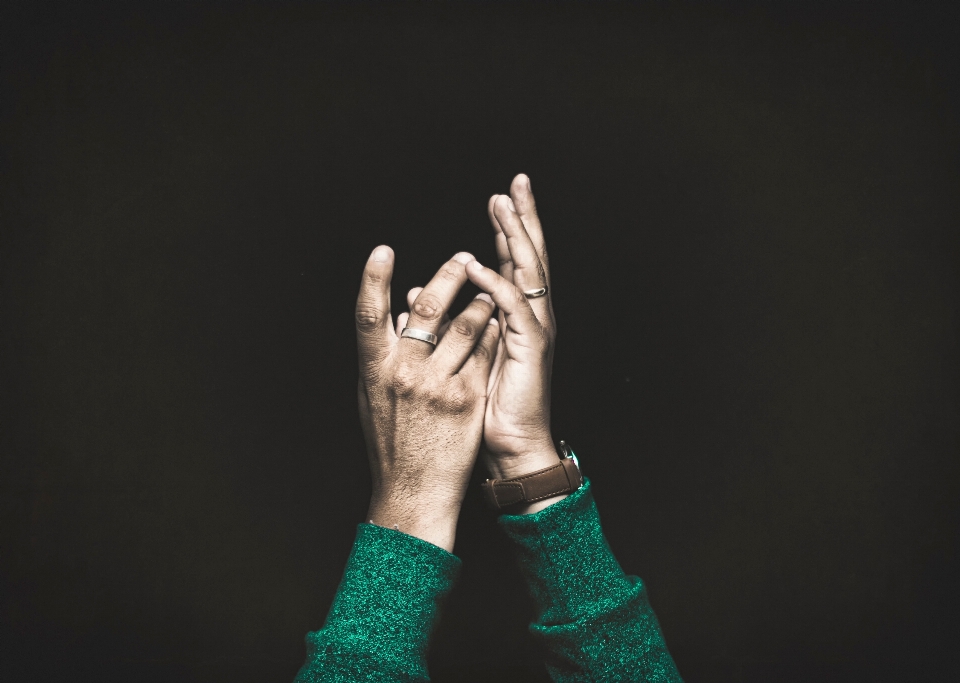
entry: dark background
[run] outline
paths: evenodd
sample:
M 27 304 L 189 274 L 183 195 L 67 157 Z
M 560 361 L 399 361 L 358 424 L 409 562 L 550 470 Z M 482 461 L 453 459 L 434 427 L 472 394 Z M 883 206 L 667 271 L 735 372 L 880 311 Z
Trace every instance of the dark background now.
M 592 482 L 608 539 L 625 571 L 643 577 L 671 650 L 686 681 L 954 680 L 958 667 L 957 277 L 958 179 L 957 16 L 948 6 L 857 3 L 811 5 L 423 4 L 60 6 L 8 2 L 0 13 L 2 66 L 0 377 L 0 676 L 3 680 L 290 681 L 303 661 L 305 633 L 321 626 L 367 502 L 369 481 L 357 411 L 353 307 L 363 263 L 380 242 L 395 248 L 394 310 L 459 249 L 496 262 L 484 203 L 518 172 L 530 174 L 547 233 L 559 330 L 554 376 L 554 436 L 571 442 Z M 546 680 L 526 628 L 532 611 L 506 545 L 474 487 L 461 516 L 456 552 L 465 564 L 430 655 L 435 681 Z

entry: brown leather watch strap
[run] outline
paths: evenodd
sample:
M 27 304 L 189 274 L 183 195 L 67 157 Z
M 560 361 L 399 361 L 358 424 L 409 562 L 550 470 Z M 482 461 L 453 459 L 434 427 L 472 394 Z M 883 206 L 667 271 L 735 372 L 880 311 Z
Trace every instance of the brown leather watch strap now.
M 573 458 L 562 458 L 558 464 L 518 477 L 504 480 L 489 479 L 481 484 L 488 503 L 492 508 L 498 510 L 522 503 L 530 503 L 577 490 L 583 482 L 579 467 Z

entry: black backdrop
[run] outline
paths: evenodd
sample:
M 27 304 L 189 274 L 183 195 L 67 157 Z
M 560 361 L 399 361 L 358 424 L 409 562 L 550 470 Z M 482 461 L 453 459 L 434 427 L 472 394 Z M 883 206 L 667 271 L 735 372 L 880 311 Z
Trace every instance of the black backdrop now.
M 955 15 L 940 6 L 905 11 L 892 4 L 802 6 L 497 4 L 169 5 L 65 8 L 7 3 L 2 13 L 2 357 L 0 675 L 4 680 L 290 681 L 303 660 L 303 634 L 321 626 L 366 503 L 369 484 L 355 401 L 354 299 L 364 260 L 380 242 L 395 248 L 394 311 L 404 311 L 404 295 L 459 249 L 496 262 L 484 203 L 519 171 L 531 175 L 551 250 L 559 335 L 555 367 L 554 436 L 572 442 L 592 482 L 610 544 L 627 572 L 643 576 L 680 672 L 695 681 L 948 680 L 957 669 L 958 554 L 957 326 L 958 128 Z M 531 609 L 502 539 L 473 489 L 462 513 L 456 549 L 465 566 L 430 655 L 435 680 L 545 680 L 526 629 Z

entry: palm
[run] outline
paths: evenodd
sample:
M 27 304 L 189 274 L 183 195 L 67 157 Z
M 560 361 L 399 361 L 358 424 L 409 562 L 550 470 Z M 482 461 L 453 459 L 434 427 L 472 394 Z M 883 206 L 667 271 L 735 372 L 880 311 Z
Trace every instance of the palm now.
M 484 421 L 484 446 L 492 455 L 515 454 L 541 448 L 550 441 L 549 406 L 549 369 L 551 358 L 539 358 L 542 354 L 535 349 L 523 346 L 523 337 L 506 325 L 502 311 L 500 317 L 502 335 L 494 365 L 488 382 L 487 403 Z M 545 364 L 548 372 L 542 371 Z

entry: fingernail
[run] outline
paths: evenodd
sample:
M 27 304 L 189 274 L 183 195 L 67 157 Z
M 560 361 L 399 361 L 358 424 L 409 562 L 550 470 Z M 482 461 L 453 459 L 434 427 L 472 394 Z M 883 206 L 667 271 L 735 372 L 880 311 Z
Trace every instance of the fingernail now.
M 461 252 L 453 256 L 453 260 L 465 265 L 471 261 L 475 260 L 473 255 L 465 252 Z
M 383 246 L 379 246 L 373 251 L 372 256 L 372 260 L 378 262 L 387 262 L 389 255 L 389 251 L 387 247 Z
M 482 270 L 483 266 L 475 259 L 474 259 L 468 263 L 467 266 L 468 269 L 472 268 L 476 271 Z
M 514 204 L 511 198 L 507 198 L 509 208 L 512 212 L 516 213 L 517 212 Z
M 528 191 L 530 191 L 532 190 L 531 183 L 529 176 L 527 176 L 526 179 L 526 183 Z
M 482 292 L 476 295 L 475 299 L 479 299 L 491 304 L 494 303 L 490 295 Z

